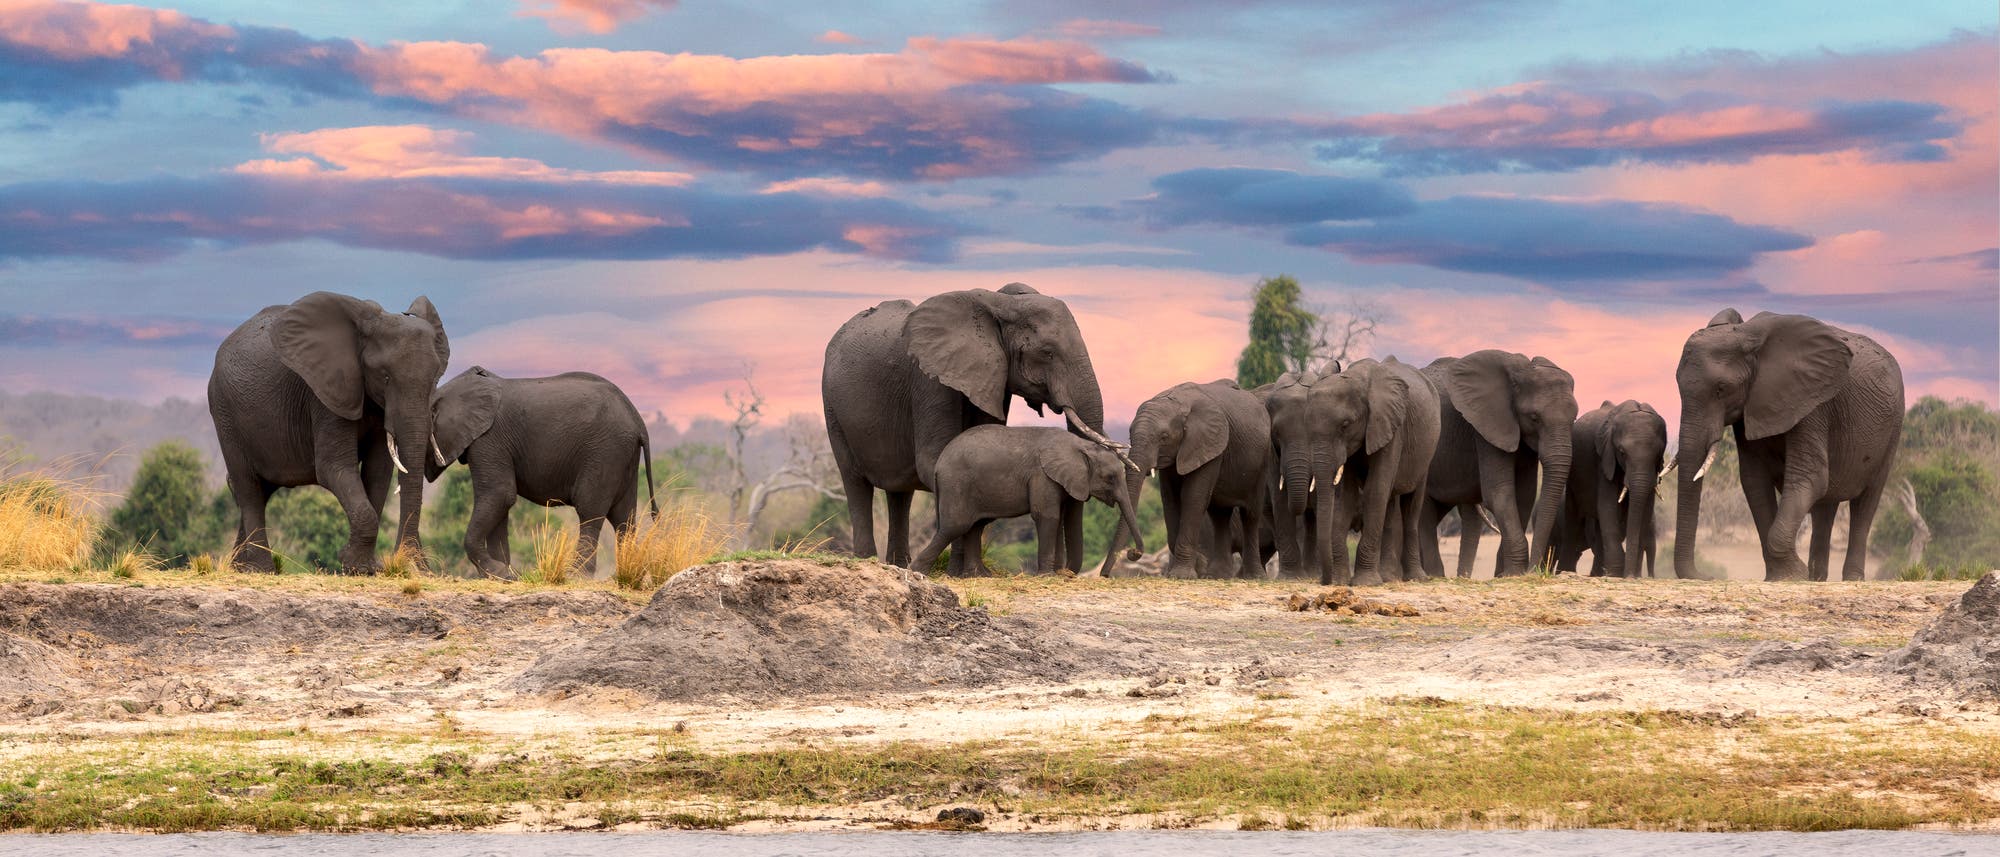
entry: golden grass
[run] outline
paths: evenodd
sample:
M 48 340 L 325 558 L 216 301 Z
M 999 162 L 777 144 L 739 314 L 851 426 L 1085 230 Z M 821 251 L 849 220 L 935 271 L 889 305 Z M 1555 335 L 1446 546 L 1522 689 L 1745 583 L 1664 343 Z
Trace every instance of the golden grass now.
M 578 561 L 578 535 L 565 522 L 552 516 L 544 515 L 543 521 L 529 534 L 533 560 L 520 574 L 520 580 L 526 583 L 559 586 L 568 583 Z
M 142 548 L 132 548 L 124 551 L 112 558 L 105 566 L 105 570 L 114 579 L 131 580 L 160 571 L 164 566 L 161 560 L 149 551 Z
M 714 516 L 700 499 L 685 492 L 673 494 L 657 517 L 642 518 L 617 537 L 613 578 L 619 587 L 634 591 L 651 592 L 680 570 L 702 563 L 732 542 L 732 527 Z
M 18 470 L 0 463 L 0 568 L 49 570 L 78 568 L 88 563 L 98 526 L 96 512 L 103 496 L 84 483 L 59 477 L 48 471 Z
M 394 579 L 414 579 L 423 575 L 426 564 L 423 560 L 422 551 L 407 543 L 400 543 L 382 563 L 378 574 L 383 577 Z

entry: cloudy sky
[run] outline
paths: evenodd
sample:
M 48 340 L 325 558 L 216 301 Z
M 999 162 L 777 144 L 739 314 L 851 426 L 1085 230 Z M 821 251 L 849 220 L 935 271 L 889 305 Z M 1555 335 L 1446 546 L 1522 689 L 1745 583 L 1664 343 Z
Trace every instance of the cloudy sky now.
M 1282 0 L 1010 0 L 812 4 L 765 0 L 360 0 L 318 4 L 185 0 L 154 6 L 0 0 L 0 387 L 138 398 L 201 397 L 216 342 L 257 308 L 327 288 L 402 306 L 428 293 L 453 336 L 454 371 L 478 363 L 510 376 L 592 369 L 676 421 L 724 411 L 722 394 L 749 369 L 776 411 L 816 411 L 820 354 L 837 325 L 876 301 L 1023 281 L 1069 302 L 1085 329 L 1113 420 L 1167 385 L 1231 375 L 1256 277 L 1290 272 L 1321 305 L 1371 300 L 1384 316 L 1375 352 L 1418 362 L 1492 346 L 1549 357 L 1575 374 L 1582 406 L 1634 396 L 1677 414 L 1672 373 L 1684 337 L 1722 307 L 1808 313 L 1875 336 L 1901 358 L 1912 395 L 2000 400 L 2000 73 L 1993 2 L 1685 2 L 1669 15 L 1636 4 L 1511 0 Z

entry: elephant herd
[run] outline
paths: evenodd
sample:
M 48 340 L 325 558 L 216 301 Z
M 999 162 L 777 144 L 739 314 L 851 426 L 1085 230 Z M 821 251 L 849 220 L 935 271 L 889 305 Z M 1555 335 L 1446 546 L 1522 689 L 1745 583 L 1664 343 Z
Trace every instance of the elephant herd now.
M 847 500 L 856 555 L 877 556 L 874 492 L 886 494 L 886 561 L 928 570 L 943 557 L 951 575 L 983 575 L 982 529 L 996 518 L 1034 516 L 1040 570 L 1084 569 L 1083 504 L 1095 498 L 1120 512 L 1103 568 L 1143 547 L 1135 507 L 1148 475 L 1159 474 L 1172 577 L 1316 576 L 1324 582 L 1363 584 L 1442 577 L 1439 523 L 1454 508 L 1462 521 L 1456 575 L 1469 578 L 1485 524 L 1499 531 L 1496 576 L 1519 575 L 1541 565 L 1572 570 L 1588 549 L 1597 575 L 1655 574 L 1654 495 L 1667 470 L 1679 468 L 1673 574 L 1691 578 L 1703 482 L 1725 429 L 1738 444 L 1741 484 L 1761 542 L 1768 580 L 1827 579 L 1834 512 L 1849 503 L 1849 544 L 1841 577 L 1861 579 L 1870 526 L 1899 442 L 1904 389 L 1897 361 L 1874 340 L 1801 315 L 1722 313 L 1688 337 L 1675 375 L 1682 398 L 1677 453 L 1669 460 L 1665 419 L 1650 405 L 1628 399 L 1579 415 L 1572 376 L 1549 359 L 1486 349 L 1416 367 L 1391 357 L 1309 368 L 1248 391 L 1229 380 L 1178 384 L 1138 406 L 1127 445 L 1106 438 L 1101 390 L 1078 324 L 1064 302 L 1019 283 L 878 304 L 845 322 L 827 345 L 821 380 L 826 430 Z M 234 555 L 246 568 L 275 570 L 264 511 L 275 488 L 318 483 L 341 503 L 351 534 L 339 556 L 345 572 L 375 572 L 377 535 L 390 491 L 400 492 L 397 526 L 401 543 L 418 550 L 423 486 L 455 461 L 469 465 L 474 501 L 464 545 L 481 574 L 510 577 L 506 516 L 515 500 L 574 506 L 582 523 L 578 564 L 591 563 L 603 523 L 621 532 L 636 524 L 640 466 L 652 498 L 650 440 L 636 408 L 612 382 L 585 372 L 512 380 L 475 366 L 439 387 L 451 350 L 437 308 L 420 296 L 401 314 L 353 297 L 321 291 L 256 313 L 220 344 L 208 396 L 232 494 L 241 512 Z M 908 515 L 917 490 L 937 495 L 938 526 L 932 542 L 913 556 Z M 1005 426 L 1013 398 L 1063 416 L 1068 429 Z M 1799 561 L 1795 540 L 1810 515 L 1810 558 Z
M 482 574 L 510 577 L 506 515 L 517 498 L 575 507 L 582 522 L 577 563 L 588 566 L 604 521 L 623 531 L 635 521 L 638 488 L 634 477 L 643 459 L 651 500 L 651 458 L 646 425 L 619 388 L 597 375 L 577 371 L 547 378 L 506 379 L 475 365 L 439 388 L 451 352 L 442 321 L 429 299 L 419 296 L 403 314 L 348 296 L 318 291 L 286 305 L 266 307 L 231 333 L 219 347 L 209 386 L 209 405 L 240 519 L 234 547 L 235 562 L 252 570 L 275 571 L 277 556 L 269 545 L 265 515 L 268 499 L 278 487 L 318 484 L 333 493 L 348 519 L 349 538 L 339 555 L 344 573 L 371 573 L 379 568 L 375 545 L 388 493 L 399 491 L 398 539 L 422 557 L 419 537 L 423 487 L 455 460 L 469 465 L 474 503 L 464 543 L 468 557 Z
M 821 386 L 829 441 L 845 487 L 856 555 L 875 557 L 874 490 L 887 495 L 887 562 L 929 570 L 949 546 L 949 574 L 985 574 L 980 532 L 991 520 L 1025 514 L 1035 517 L 1040 570 L 1082 569 L 1082 503 L 1095 498 L 1121 513 L 1102 565 L 1106 572 L 1140 535 L 1134 510 L 1148 475 L 1159 475 L 1172 577 L 1316 576 L 1324 583 L 1370 584 L 1444 577 L 1438 538 L 1440 522 L 1454 508 L 1462 521 L 1456 575 L 1469 578 L 1487 524 L 1500 533 L 1495 576 L 1519 575 L 1539 566 L 1573 571 L 1585 550 L 1594 554 L 1591 574 L 1626 577 L 1657 573 L 1653 499 L 1666 472 L 1679 468 L 1673 576 L 1692 577 L 1703 480 L 1725 428 L 1734 434 L 1741 456 L 1741 480 L 1771 580 L 1826 579 L 1836 507 L 1849 502 L 1849 543 L 1841 578 L 1861 580 L 1869 530 L 1899 440 L 1903 402 L 1901 370 L 1874 340 L 1804 316 L 1763 313 L 1747 321 L 1728 309 L 1689 337 L 1675 373 L 1682 400 L 1678 453 L 1669 459 L 1666 422 L 1652 405 L 1627 399 L 1580 414 L 1571 375 L 1549 359 L 1488 348 L 1414 367 L 1393 357 L 1297 370 L 1250 391 L 1229 380 L 1177 384 L 1140 404 L 1126 445 L 1104 437 L 1102 395 L 1078 326 L 1063 302 L 1016 282 L 998 290 L 951 291 L 918 303 L 892 300 L 863 311 L 838 329 L 827 348 Z M 913 492 L 935 492 L 940 523 L 933 543 L 912 557 L 908 516 Z M 1070 430 L 1004 426 L 1014 396 L 1064 415 Z M 1794 543 L 1808 512 L 1813 529 L 1809 561 L 1800 563 Z M 1359 532 L 1350 561 L 1348 533 Z

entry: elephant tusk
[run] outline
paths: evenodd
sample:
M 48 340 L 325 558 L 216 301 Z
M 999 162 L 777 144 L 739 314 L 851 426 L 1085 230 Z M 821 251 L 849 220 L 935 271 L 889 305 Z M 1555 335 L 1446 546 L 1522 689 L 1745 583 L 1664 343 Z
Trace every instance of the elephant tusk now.
M 430 437 L 430 444 L 436 464 L 441 468 L 447 467 L 449 463 L 437 445 L 434 434 Z
M 1309 478 L 1308 492 L 1316 491 L 1316 476 Z
M 1718 444 L 1711 446 L 1703 463 L 1693 478 L 1694 483 L 1702 480 L 1711 467 L 1714 461 Z
M 1621 504 L 1626 501 L 1628 493 L 1628 486 L 1621 486 L 1621 490 L 1617 500 L 1617 502 Z
M 1478 506 L 1477 508 L 1481 516 L 1489 527 L 1496 532 L 1501 532 L 1501 529 L 1492 515 L 1484 506 Z
M 395 470 L 401 473 L 407 474 L 409 472 L 400 460 L 400 453 L 393 433 L 386 433 L 388 451 L 391 457 Z
M 1092 429 L 1077 416 L 1073 410 L 1063 409 L 1062 412 L 1071 426 L 1088 439 L 1113 452 L 1132 472 L 1144 474 L 1145 470 L 1135 463 L 1126 453 L 1127 446 L 1113 441 Z
M 1333 479 L 1336 484 L 1340 483 L 1344 477 L 1344 463 L 1336 469 Z

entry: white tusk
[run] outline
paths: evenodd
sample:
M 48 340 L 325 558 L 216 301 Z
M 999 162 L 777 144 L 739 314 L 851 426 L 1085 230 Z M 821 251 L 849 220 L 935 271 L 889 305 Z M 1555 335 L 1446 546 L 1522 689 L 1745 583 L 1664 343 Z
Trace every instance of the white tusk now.
M 1344 476 L 1344 463 L 1337 468 L 1333 478 L 1336 484 L 1341 482 Z
M 449 463 L 437 445 L 434 434 L 430 439 L 430 443 L 436 464 L 441 468 L 447 467 Z
M 1621 490 L 1617 500 L 1617 502 L 1622 504 L 1626 501 L 1628 492 L 1628 486 L 1621 486 Z
M 1316 489 L 1316 476 L 1309 478 L 1308 493 Z
M 1703 464 L 1693 478 L 1694 483 L 1702 480 L 1713 464 L 1719 444 L 1711 445 Z
M 1477 509 L 1487 525 L 1496 532 L 1500 532 L 1501 530 L 1491 513 L 1483 506 L 1478 506 Z
M 396 471 L 407 474 L 408 472 L 406 468 L 400 460 L 400 454 L 393 433 L 386 433 L 388 451 L 391 456 L 392 462 Z
M 1127 445 L 1114 442 L 1092 429 L 1079 418 L 1073 410 L 1060 411 L 1071 426 L 1088 439 L 1113 452 L 1134 473 L 1146 473 L 1145 469 L 1136 464 L 1126 453 Z

